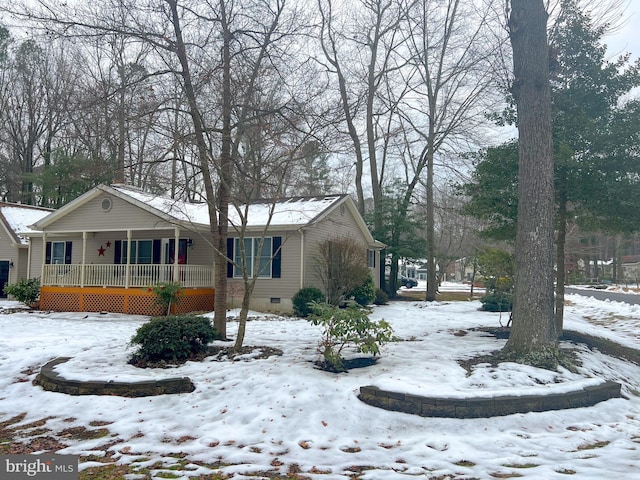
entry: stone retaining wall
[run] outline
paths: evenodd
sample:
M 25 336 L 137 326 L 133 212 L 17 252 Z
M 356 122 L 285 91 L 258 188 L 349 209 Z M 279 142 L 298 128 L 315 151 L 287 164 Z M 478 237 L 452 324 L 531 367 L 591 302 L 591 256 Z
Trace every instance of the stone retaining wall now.
M 454 398 L 427 397 L 382 390 L 374 386 L 364 386 L 360 388 L 359 399 L 368 404 L 388 410 L 414 414 L 427 417 L 473 418 L 481 418 L 507 415 L 517 413 L 535 412 L 592 406 L 604 400 L 621 397 L 621 385 L 615 382 L 608 381 L 599 385 L 586 387 L 572 392 L 537 395 L 486 397 Z
M 130 397 L 139 397 L 167 394 L 190 393 L 196 388 L 188 377 L 174 378 L 137 382 L 89 381 L 69 380 L 62 377 L 54 371 L 54 367 L 59 364 L 68 361 L 71 357 L 59 357 L 49 362 L 42 367 L 34 382 L 45 390 L 73 395 L 108 395 Z

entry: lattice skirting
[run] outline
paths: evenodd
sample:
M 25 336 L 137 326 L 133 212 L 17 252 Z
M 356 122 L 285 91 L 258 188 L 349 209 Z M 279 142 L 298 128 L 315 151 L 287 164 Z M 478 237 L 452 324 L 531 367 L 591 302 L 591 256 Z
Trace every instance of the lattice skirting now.
M 40 294 L 40 309 L 56 311 L 87 312 L 98 312 L 105 311 L 109 312 L 142 315 L 160 315 L 164 314 L 161 307 L 155 304 L 155 295 L 146 288 L 139 289 L 135 288 L 106 288 L 54 287 L 42 286 Z M 214 307 L 214 288 L 209 288 L 184 289 L 179 302 L 173 309 L 173 313 L 179 314 L 197 311 L 212 311 Z

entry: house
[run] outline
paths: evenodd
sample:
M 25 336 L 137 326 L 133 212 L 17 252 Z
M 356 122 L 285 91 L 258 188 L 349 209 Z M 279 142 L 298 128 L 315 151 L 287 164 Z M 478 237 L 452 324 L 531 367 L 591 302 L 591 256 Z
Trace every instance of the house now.
M 640 279 L 640 255 L 630 255 L 628 256 L 623 256 L 621 260 L 622 262 L 622 277 L 625 282 L 638 284 Z
M 213 310 L 214 250 L 212 246 L 207 205 L 182 202 L 166 197 L 149 194 L 125 185 L 100 185 L 32 225 L 29 255 L 31 262 L 30 277 L 41 277 L 40 308 L 62 311 L 106 311 L 148 315 L 154 308 L 155 297 L 149 287 L 165 281 L 179 281 L 185 294 L 177 306 L 180 311 Z M 258 277 L 251 299 L 251 309 L 283 313 L 292 311 L 291 297 L 302 287 L 311 286 L 321 287 L 314 268 L 319 244 L 330 238 L 347 237 L 368 249 L 368 262 L 376 282 L 379 277 L 379 252 L 383 245 L 373 239 L 349 195 L 328 195 L 317 197 L 303 197 L 255 202 L 230 211 L 227 255 L 233 261 L 228 264 L 230 306 L 241 301 L 244 282 L 239 267 L 243 251 L 250 267 L 259 268 Z M 240 222 L 243 215 L 248 221 Z
M 27 273 L 29 269 L 28 260 L 29 240 L 26 234 L 30 232 L 27 226 L 50 214 L 53 210 L 26 205 L 0 202 L 0 298 L 8 298 L 4 291 L 4 285 L 15 283 L 28 277 Z

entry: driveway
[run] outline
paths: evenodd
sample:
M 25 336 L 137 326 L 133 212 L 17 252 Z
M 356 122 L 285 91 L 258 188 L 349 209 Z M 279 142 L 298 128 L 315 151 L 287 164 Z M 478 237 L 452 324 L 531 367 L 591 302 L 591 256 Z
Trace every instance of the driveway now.
M 566 286 L 565 291 L 566 294 L 577 294 L 590 297 L 593 297 L 600 300 L 607 300 L 621 302 L 625 302 L 631 304 L 640 304 L 640 294 L 632 294 L 611 292 L 606 290 L 590 289 L 582 289 L 567 287 Z

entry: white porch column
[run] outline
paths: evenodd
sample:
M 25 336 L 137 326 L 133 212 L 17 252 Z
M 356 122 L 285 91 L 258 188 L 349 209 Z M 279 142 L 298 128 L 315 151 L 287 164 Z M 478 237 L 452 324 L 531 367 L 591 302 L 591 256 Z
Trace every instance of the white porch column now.
M 131 244 L 132 240 L 132 232 L 129 228 L 127 231 L 127 262 L 125 274 L 125 288 L 129 288 L 130 282 L 130 274 L 131 256 L 131 252 L 132 248 Z
M 86 260 L 86 252 L 87 236 L 87 232 L 83 230 L 83 239 L 82 256 L 81 277 L 80 279 L 81 287 L 85 287 L 85 282 Z
M 173 282 L 180 282 L 179 261 L 178 255 L 179 251 L 179 245 L 180 231 L 179 227 L 175 227 L 174 230 L 175 241 L 174 254 L 173 277 Z
M 301 290 L 304 286 L 305 264 L 305 239 L 304 230 L 300 229 L 299 232 L 301 236 L 301 247 L 300 260 L 301 258 L 300 265 L 300 284 L 299 286 Z
M 43 240 L 42 253 L 41 272 L 41 276 L 40 274 L 41 281 L 41 285 L 45 284 L 44 283 L 44 275 L 46 259 L 46 250 L 47 236 L 46 232 L 43 232 Z
M 28 279 L 32 278 L 31 273 L 31 266 L 32 246 L 32 237 L 28 237 L 28 248 L 27 269 L 27 279 Z

